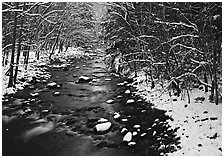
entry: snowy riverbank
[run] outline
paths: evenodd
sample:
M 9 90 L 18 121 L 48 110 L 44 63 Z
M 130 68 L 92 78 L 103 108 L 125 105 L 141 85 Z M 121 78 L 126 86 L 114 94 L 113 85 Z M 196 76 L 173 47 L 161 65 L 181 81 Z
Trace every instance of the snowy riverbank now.
M 163 110 L 167 111 L 166 114 L 172 117 L 174 121 L 170 121 L 169 124 L 173 129 L 178 128 L 177 132 L 177 136 L 180 137 L 180 143 L 181 149 L 178 149 L 176 152 L 168 154 L 170 156 L 178 156 L 182 155 L 187 156 L 222 156 L 222 106 L 220 102 L 218 106 L 208 100 L 210 93 L 206 93 L 201 89 L 193 89 L 190 93 L 190 98 L 191 102 L 188 104 L 187 94 L 177 97 L 174 96 L 170 97 L 166 92 L 161 95 L 161 91 L 157 91 L 163 88 L 158 86 L 151 90 L 149 84 L 147 85 L 144 81 L 135 86 L 139 92 L 136 94 L 141 96 L 148 101 L 154 103 L 154 108 Z M 143 75 L 134 79 L 138 82 L 144 79 Z M 201 100 L 199 98 L 205 98 Z

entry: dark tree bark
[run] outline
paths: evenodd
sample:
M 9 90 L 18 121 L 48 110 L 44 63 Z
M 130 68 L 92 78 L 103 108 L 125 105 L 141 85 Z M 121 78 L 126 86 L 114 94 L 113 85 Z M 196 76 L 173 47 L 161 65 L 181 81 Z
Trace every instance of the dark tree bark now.
M 51 58 L 54 53 L 54 51 L 58 43 L 61 29 L 62 27 L 62 23 L 59 28 L 59 30 L 56 38 L 54 43 L 50 54 L 49 59 L 52 60 Z
M 22 16 L 21 23 L 20 31 L 19 36 L 19 40 L 18 44 L 17 53 L 16 65 L 14 77 L 14 83 L 16 83 L 17 76 L 18 72 L 18 68 L 20 55 L 21 47 L 22 38 L 22 34 L 23 30 L 22 32 L 23 24 L 23 22 L 24 20 Z M 25 10 L 26 3 L 24 2 L 23 10 Z
M 208 83 L 208 81 L 207 76 L 205 71 L 204 76 L 204 81 L 207 85 Z M 205 92 L 208 92 L 208 86 L 205 85 Z
M 10 74 L 9 80 L 8 87 L 10 87 L 14 86 L 13 80 L 13 76 L 14 62 L 15 51 L 16 39 L 17 23 L 17 14 L 18 13 L 14 12 L 14 21 L 13 32 L 12 47 L 11 61 L 10 66 L 9 72 Z M 18 2 L 15 2 L 15 9 L 19 8 L 18 7 Z

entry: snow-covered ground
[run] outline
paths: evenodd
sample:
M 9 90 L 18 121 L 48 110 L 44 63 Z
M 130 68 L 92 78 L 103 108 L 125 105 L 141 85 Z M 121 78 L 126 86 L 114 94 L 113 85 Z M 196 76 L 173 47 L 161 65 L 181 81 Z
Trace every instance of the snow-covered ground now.
M 49 56 L 49 53 L 45 52 L 42 52 L 40 55 L 40 59 L 38 60 L 36 59 L 35 52 L 32 52 L 32 50 L 29 54 L 29 63 L 27 69 L 28 70 L 25 70 L 25 66 L 23 63 L 24 57 L 21 55 L 20 59 L 19 70 L 17 78 L 18 79 L 24 78 L 27 81 L 25 82 L 20 82 L 15 85 L 15 88 L 12 87 L 8 88 L 7 89 L 9 77 L 5 75 L 6 73 L 9 69 L 9 65 L 2 67 L 2 96 L 4 97 L 5 94 L 12 94 L 16 92 L 18 90 L 22 90 L 32 79 L 32 77 L 38 77 L 36 78 L 42 77 L 43 79 L 43 77 L 47 80 L 51 77 L 49 73 L 46 74 L 43 67 L 41 67 L 41 65 L 44 66 L 50 63 L 48 56 Z M 52 56 L 54 60 L 56 58 L 62 62 L 66 62 L 66 58 L 73 57 L 77 57 L 86 56 L 90 54 L 89 52 L 88 54 L 81 48 L 77 48 L 69 47 L 67 51 L 64 51 L 60 53 L 59 54 L 57 49 L 55 50 L 55 54 Z
M 144 83 L 145 77 L 143 74 L 136 78 L 137 85 L 133 85 L 139 90 L 136 94 L 141 96 L 148 101 L 154 103 L 155 108 L 166 110 L 166 115 L 172 116 L 173 120 L 169 122 L 169 123 L 173 129 L 178 128 L 177 134 L 180 138 L 181 145 L 181 149 L 178 149 L 176 152 L 168 154 L 170 156 L 181 156 L 179 155 L 188 156 L 222 156 L 222 107 L 221 102 L 218 106 L 208 100 L 210 93 L 206 93 L 202 90 L 197 89 L 193 89 L 190 93 L 190 98 L 191 102 L 189 104 L 187 94 L 183 94 L 179 97 L 170 97 L 165 91 L 161 96 L 162 87 L 157 85 L 154 89 L 150 88 L 151 84 Z M 196 98 L 200 97 L 206 99 L 203 101 Z

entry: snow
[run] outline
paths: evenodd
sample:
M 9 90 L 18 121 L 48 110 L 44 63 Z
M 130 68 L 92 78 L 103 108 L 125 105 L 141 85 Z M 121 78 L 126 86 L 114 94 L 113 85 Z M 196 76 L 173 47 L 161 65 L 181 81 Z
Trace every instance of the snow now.
M 171 116 L 173 119 L 173 121 L 169 121 L 170 129 L 180 128 L 176 131 L 177 137 L 180 137 L 180 144 L 181 148 L 176 151 L 172 153 L 165 153 L 169 156 L 221 156 L 223 153 L 219 150 L 223 148 L 222 147 L 222 106 L 220 102 L 218 105 L 216 105 L 208 100 L 210 93 L 206 93 L 198 89 L 194 89 L 190 91 L 190 103 L 188 103 L 188 98 L 187 94 L 183 94 L 179 97 L 174 96 L 170 97 L 167 91 L 163 91 L 163 93 L 161 93 L 163 89 L 158 83 L 155 88 L 151 90 L 150 84 L 145 83 L 144 75 L 140 74 L 135 80 L 138 84 L 134 85 L 137 89 L 136 94 L 140 96 L 144 99 L 149 102 L 154 103 L 154 108 L 158 109 L 165 110 L 167 115 Z M 161 121 L 157 118 L 152 126 L 154 126 Z M 157 132 L 153 130 L 153 136 L 156 136 Z M 163 85 L 166 86 L 167 82 L 164 82 Z M 203 98 L 199 101 L 198 97 Z M 152 130 L 150 128 L 146 130 Z
M 123 97 L 120 95 L 117 96 L 118 100 L 119 99 Z
M 57 91 L 52 94 L 55 96 L 61 95 L 60 94 L 60 92 L 57 92 Z
M 126 129 L 128 128 L 122 128 L 121 133 L 123 133 L 129 130 Z
M 130 142 L 132 139 L 132 134 L 133 133 L 130 132 L 126 133 L 127 134 L 123 137 L 123 141 L 126 142 Z
M 145 133 L 143 133 L 139 136 L 143 137 L 147 134 Z
M 130 90 L 126 90 L 125 93 L 126 94 L 130 94 L 131 93 Z
M 135 102 L 134 99 L 128 99 L 127 102 L 127 104 L 134 103 Z
M 114 114 L 114 119 L 116 119 L 120 118 L 120 114 L 116 112 Z
M 142 126 L 138 125 L 134 125 L 134 128 L 140 128 Z
M 36 97 L 39 96 L 39 93 L 30 93 L 31 98 L 32 97 Z
M 105 81 L 111 81 L 111 78 L 106 78 Z
M 123 119 L 120 121 L 126 122 L 129 120 L 127 119 Z
M 48 87 L 53 87 L 57 85 L 57 83 L 53 82 L 52 83 L 48 83 L 47 86 Z
M 36 82 L 37 81 L 41 81 L 39 80 L 40 76 L 46 80 L 42 80 L 43 83 L 47 83 L 47 80 L 51 77 L 50 73 L 45 71 L 46 70 L 46 66 L 50 64 L 49 57 L 49 53 L 46 51 L 40 52 L 40 57 L 38 61 L 36 58 L 36 54 L 34 51 L 30 51 L 29 54 L 29 63 L 26 70 L 23 61 L 24 61 L 24 57 L 25 56 L 21 55 L 19 61 L 19 68 L 18 66 L 19 71 L 18 74 L 17 79 L 21 79 L 24 78 L 26 82 L 21 82 L 19 81 L 15 86 L 15 88 L 9 87 L 11 88 L 7 88 L 9 79 L 9 76 L 4 75 L 6 74 L 6 73 L 9 69 L 9 65 L 2 67 L 2 96 L 9 94 L 13 94 L 17 92 L 17 90 L 23 90 L 25 86 L 29 85 L 29 83 L 28 82 L 33 80 L 32 76 L 37 78 Z M 85 52 L 82 48 L 77 48 L 69 47 L 67 51 L 66 52 L 64 51 L 58 54 L 58 50 L 55 50 L 55 54 L 52 57 L 52 59 L 57 59 L 63 62 L 65 62 L 67 57 L 68 58 L 73 57 L 80 58 L 84 56 L 89 56 L 90 54 Z M 69 65 L 64 63 L 64 64 L 59 65 L 55 65 L 52 67 L 59 68 L 63 68 Z M 57 86 L 55 85 L 48 85 L 51 86 Z M 11 58 L 9 55 L 9 59 Z
M 131 134 L 134 136 L 138 135 L 137 134 L 137 132 L 135 131 Z
M 109 130 L 110 126 L 111 128 L 112 123 L 110 122 L 104 122 L 106 123 L 101 123 L 96 125 L 95 127 L 98 133 L 99 132 L 104 132 L 108 130 Z
M 104 118 L 100 118 L 98 121 L 98 123 L 101 123 L 108 122 L 108 120 Z
M 116 101 L 111 99 L 106 101 L 108 103 L 106 104 L 111 104 L 115 102 Z
M 137 144 L 134 142 L 130 142 L 129 141 L 128 146 L 135 146 Z
M 81 76 L 80 75 L 79 80 L 81 79 L 85 80 L 89 80 L 90 78 L 86 76 Z

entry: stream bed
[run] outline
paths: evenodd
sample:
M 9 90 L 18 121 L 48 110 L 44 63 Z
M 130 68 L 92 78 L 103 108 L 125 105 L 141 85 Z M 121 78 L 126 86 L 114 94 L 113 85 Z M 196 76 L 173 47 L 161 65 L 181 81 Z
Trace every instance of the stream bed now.
M 8 101 L 3 102 L 2 115 L 11 121 L 3 122 L 2 131 L 2 142 L 3 155 L 7 156 L 11 155 L 16 156 L 30 155 L 35 156 L 41 155 L 48 156 L 75 156 L 146 156 L 165 155 L 178 149 L 179 139 L 175 134 L 175 130 L 171 129 L 168 122 L 173 120 L 165 114 L 165 111 L 152 108 L 152 104 L 146 102 L 141 98 L 135 94 L 136 89 L 131 86 L 131 81 L 125 78 L 121 78 L 108 72 L 104 60 L 104 51 L 97 50 L 87 59 L 84 58 L 76 59 L 69 58 L 66 62 L 67 66 L 64 68 L 56 68 L 51 65 L 46 65 L 46 70 L 52 77 L 46 82 L 35 82 L 15 94 L 6 97 Z M 108 130 L 101 132 L 96 131 L 96 126 L 101 118 L 107 119 L 111 126 Z M 127 132 L 131 132 L 133 138 L 129 142 L 123 141 L 124 137 Z M 90 78 L 90 81 L 79 82 L 81 75 Z M 54 82 L 60 86 L 52 87 L 48 87 L 47 85 Z M 30 93 L 38 93 L 38 96 L 30 96 Z M 114 116 L 119 113 L 119 117 Z M 106 101 L 113 100 L 110 102 Z

